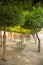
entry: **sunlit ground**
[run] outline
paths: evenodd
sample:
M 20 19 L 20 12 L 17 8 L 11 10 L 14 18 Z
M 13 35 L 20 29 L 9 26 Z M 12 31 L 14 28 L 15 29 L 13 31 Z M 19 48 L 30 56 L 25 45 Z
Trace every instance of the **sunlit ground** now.
M 0 46 L 0 65 L 43 65 L 43 34 L 38 35 L 40 36 L 41 42 L 41 52 L 39 54 L 37 51 L 37 45 L 39 44 L 35 44 L 34 40 L 32 39 L 34 38 L 31 38 L 25 43 L 25 47 L 24 44 L 22 46 L 24 47 L 19 48 L 17 47 L 17 43 L 13 41 L 11 41 L 11 42 L 7 40 L 6 45 L 6 62 L 5 62 L 1 60 L 2 56 L 2 48 Z

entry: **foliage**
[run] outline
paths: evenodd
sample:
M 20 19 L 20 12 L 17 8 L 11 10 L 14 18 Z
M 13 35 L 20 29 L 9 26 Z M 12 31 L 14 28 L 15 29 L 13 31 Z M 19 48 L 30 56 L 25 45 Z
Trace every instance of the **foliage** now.
M 17 24 L 18 24 L 19 16 L 18 18 L 19 14 L 19 8 L 17 6 L 13 6 L 9 4 L 10 5 L 5 6 L 5 5 L 0 4 L 0 26 L 4 27 L 3 26 L 9 27 L 7 26 L 13 26 Z M 16 22 L 15 23 L 15 21 L 16 21 Z
M 33 29 L 33 28 L 40 27 L 40 24 L 41 24 L 42 11 L 43 11 L 42 8 L 39 7 L 39 8 L 35 8 L 34 5 L 32 5 L 33 3 L 35 4 L 34 1 L 36 1 L 37 4 L 37 0 L 23 0 L 23 1 L 22 0 L 6 0 L 5 2 L 4 0 L 0 0 L 0 27 L 2 27 L 3 28 L 5 26 L 5 27 L 12 27 L 12 26 L 16 26 L 17 25 L 17 26 L 19 25 L 25 27 L 25 28 L 31 29 L 32 28 Z M 40 2 L 41 3 L 39 0 L 38 0 L 38 3 Z M 35 26 L 33 27 L 33 25 Z M 38 22 L 38 21 L 40 21 Z M 36 26 L 36 25 L 38 25 Z M 39 23 L 40 22 L 40 23 Z M 32 28 L 33 27 L 33 28 Z
M 20 33 L 30 34 L 31 31 L 27 29 L 22 28 L 19 26 L 14 26 L 14 28 L 11 27 L 7 28 L 7 31 L 11 32 L 15 32 Z
M 28 11 L 24 18 L 24 22 L 22 23 L 25 23 L 21 25 L 22 27 L 27 29 L 31 29 L 36 32 L 37 30 L 37 32 L 40 31 L 41 27 L 42 29 L 43 23 L 43 8 L 39 7 L 40 8 L 33 8 L 35 9 L 30 12 Z

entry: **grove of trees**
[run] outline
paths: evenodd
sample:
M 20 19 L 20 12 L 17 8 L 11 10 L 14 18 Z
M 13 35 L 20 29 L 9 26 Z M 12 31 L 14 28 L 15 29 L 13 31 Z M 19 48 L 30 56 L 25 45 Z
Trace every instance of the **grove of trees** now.
M 5 60 L 6 58 L 6 53 L 5 55 L 6 51 L 6 29 L 7 31 L 9 27 L 9 31 L 11 26 L 13 29 L 13 31 L 15 26 L 19 26 L 23 28 L 24 29 L 26 29 L 31 30 L 30 35 L 32 33 L 36 33 L 36 35 L 38 39 L 38 53 L 40 50 L 40 40 L 38 36 L 37 32 L 40 31 L 43 25 L 43 1 L 41 0 L 0 0 L 0 31 L 4 30 L 2 31 L 4 31 L 3 40 L 3 55 L 2 60 Z M 21 30 L 21 32 L 22 32 L 22 31 Z

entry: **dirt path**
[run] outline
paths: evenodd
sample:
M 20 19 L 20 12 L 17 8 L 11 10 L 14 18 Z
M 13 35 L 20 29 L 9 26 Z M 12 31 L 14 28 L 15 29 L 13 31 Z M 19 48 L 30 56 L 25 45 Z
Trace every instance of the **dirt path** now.
M 22 49 L 18 49 L 16 45 L 16 43 L 12 42 L 7 42 L 6 46 L 7 44 L 6 48 L 7 52 L 6 50 L 6 57 L 7 61 L 6 62 L 2 61 L 1 62 L 2 52 L 2 48 L 0 48 L 0 65 L 43 65 L 43 40 L 41 38 L 41 52 L 39 54 L 37 51 L 37 44 L 34 43 L 33 39 L 30 40 L 26 43 L 24 48 Z

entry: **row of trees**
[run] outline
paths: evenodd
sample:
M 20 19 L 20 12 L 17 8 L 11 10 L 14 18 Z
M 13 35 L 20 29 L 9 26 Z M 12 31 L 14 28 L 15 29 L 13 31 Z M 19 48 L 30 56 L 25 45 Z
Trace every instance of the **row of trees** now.
M 37 32 L 40 31 L 41 27 L 42 28 L 43 21 L 43 17 L 42 19 L 43 15 L 43 10 L 42 5 L 43 7 L 42 2 L 43 1 L 37 0 L 39 1 L 35 0 L 22 0 L 24 1 L 20 0 L 0 0 L 0 30 L 3 30 L 4 31 L 3 40 L 3 58 L 1 59 L 5 60 L 5 56 L 6 46 L 6 31 L 8 27 L 10 30 L 10 27 L 19 26 L 21 26 L 23 28 L 28 29 L 34 32 L 35 33 L 36 33 L 39 43 L 38 41 L 39 44 L 38 45 L 38 48 L 39 46 L 38 51 L 40 51 L 40 40 L 38 36 Z M 31 33 L 31 32 L 30 31 L 30 33 Z

